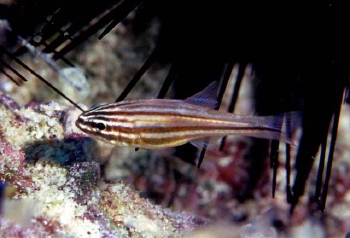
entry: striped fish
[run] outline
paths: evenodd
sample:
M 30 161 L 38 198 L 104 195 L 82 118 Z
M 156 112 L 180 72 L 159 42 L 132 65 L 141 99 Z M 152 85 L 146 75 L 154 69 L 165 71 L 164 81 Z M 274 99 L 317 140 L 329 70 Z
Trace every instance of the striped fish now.
M 76 122 L 76 126 L 90 136 L 114 145 L 121 146 L 131 146 L 139 148 L 154 149 L 178 146 L 190 142 L 199 147 L 208 142 L 207 138 L 220 138 L 227 135 L 240 135 L 277 140 L 287 143 L 293 144 L 292 140 L 287 136 L 286 130 L 283 122 L 287 122 L 294 127 L 296 122 L 300 122 L 300 112 L 290 112 L 274 116 L 240 116 L 212 109 L 218 102 L 212 98 L 216 96 L 216 84 L 212 83 L 205 89 L 201 92 L 185 100 L 157 99 L 136 100 L 126 101 L 96 106 L 80 115 Z

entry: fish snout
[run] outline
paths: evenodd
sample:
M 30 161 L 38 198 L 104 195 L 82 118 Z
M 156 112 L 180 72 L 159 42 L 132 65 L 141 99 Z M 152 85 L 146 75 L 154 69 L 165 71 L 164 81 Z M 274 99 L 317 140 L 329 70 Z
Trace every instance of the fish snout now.
M 83 122 L 83 119 L 79 117 L 75 122 L 75 125 L 80 129 L 82 129 L 81 126 Z
M 82 119 L 84 118 L 79 117 L 78 118 L 75 122 L 76 127 L 80 129 L 82 131 L 86 133 L 88 133 L 89 132 L 88 127 L 86 123 L 86 120 Z

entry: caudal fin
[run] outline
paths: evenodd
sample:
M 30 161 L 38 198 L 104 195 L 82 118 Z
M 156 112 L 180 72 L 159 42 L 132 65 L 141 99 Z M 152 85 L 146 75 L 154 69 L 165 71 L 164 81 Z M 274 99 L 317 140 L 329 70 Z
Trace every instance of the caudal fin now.
M 282 114 L 271 116 L 261 117 L 260 123 L 262 123 L 262 127 L 272 129 L 270 130 L 262 131 L 259 136 L 263 138 L 277 140 L 290 144 L 295 145 L 292 139 L 292 135 L 296 132 L 297 129 L 301 127 L 302 123 L 302 112 L 298 111 L 287 112 Z

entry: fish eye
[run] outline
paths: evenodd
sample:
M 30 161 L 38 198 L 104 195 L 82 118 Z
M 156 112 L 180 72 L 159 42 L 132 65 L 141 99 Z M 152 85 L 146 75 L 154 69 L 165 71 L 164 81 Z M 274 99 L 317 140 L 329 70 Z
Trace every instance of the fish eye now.
M 92 127 L 96 128 L 100 131 L 102 131 L 106 129 L 106 125 L 103 123 L 99 122 L 97 123 L 92 123 Z

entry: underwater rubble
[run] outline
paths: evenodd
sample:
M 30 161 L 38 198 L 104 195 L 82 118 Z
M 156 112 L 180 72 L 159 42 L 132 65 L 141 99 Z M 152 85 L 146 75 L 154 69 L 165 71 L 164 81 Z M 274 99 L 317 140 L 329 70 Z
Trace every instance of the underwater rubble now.
M 0 97 L 0 117 L 2 122 L 0 130 L 0 181 L 5 182 L 12 192 L 1 200 L 3 209 L 0 218 L 0 237 L 152 237 L 159 237 L 178 236 L 191 231 L 204 222 L 189 212 L 174 212 L 153 204 L 146 199 L 140 197 L 139 192 L 132 189 L 123 182 L 108 182 L 101 180 L 100 165 L 95 161 L 98 149 L 97 143 L 78 131 L 70 117 L 74 114 L 74 110 L 62 108 L 59 104 L 53 102 L 44 104 L 32 103 L 22 107 L 4 93 Z

